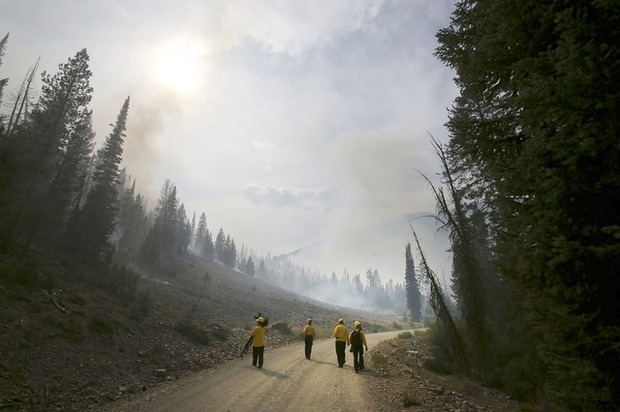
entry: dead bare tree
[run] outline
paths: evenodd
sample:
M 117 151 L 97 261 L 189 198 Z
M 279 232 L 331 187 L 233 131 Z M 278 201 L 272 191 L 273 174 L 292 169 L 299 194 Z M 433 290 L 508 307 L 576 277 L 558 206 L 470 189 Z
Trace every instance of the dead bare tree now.
M 40 56 L 34 65 L 29 70 L 24 80 L 21 85 L 15 100 L 7 126 L 7 136 L 11 136 L 16 129 L 22 116 L 27 116 L 29 99 L 29 92 L 40 62 Z
M 437 317 L 439 325 L 446 334 L 449 341 L 450 349 L 455 362 L 455 366 L 458 372 L 465 374 L 469 374 L 470 367 L 464 342 L 457 329 L 445 300 L 445 295 L 435 274 L 428 264 L 427 260 L 421 246 L 417 235 L 414 229 L 410 225 L 416 244 L 421 264 L 420 266 L 422 275 L 427 279 L 430 285 L 430 304 Z

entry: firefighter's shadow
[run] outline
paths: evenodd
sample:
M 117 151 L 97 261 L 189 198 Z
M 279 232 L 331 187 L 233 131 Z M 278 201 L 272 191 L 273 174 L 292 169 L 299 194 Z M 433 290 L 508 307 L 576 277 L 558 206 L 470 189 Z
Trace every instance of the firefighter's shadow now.
M 256 368 L 256 371 L 260 372 L 268 376 L 273 377 L 284 380 L 285 379 L 289 379 L 289 376 L 285 374 L 267 369 L 263 368 Z
M 314 359 L 310 359 L 310 362 L 312 362 L 323 365 L 336 365 L 336 363 L 335 362 L 319 361 Z

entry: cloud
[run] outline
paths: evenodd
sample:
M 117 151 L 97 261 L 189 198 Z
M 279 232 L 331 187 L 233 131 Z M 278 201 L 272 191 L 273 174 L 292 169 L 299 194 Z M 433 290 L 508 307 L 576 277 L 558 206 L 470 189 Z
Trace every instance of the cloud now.
M 307 209 L 318 209 L 324 211 L 328 211 L 340 203 L 342 199 L 345 195 L 344 191 L 335 187 L 327 186 L 308 189 L 276 187 L 272 185 L 263 186 L 249 185 L 243 189 L 243 194 L 247 199 L 256 204 L 265 204 L 278 207 L 299 207 Z
M 370 23 L 378 12 L 383 0 L 317 0 L 310 2 L 292 2 L 287 0 L 247 1 L 229 1 L 223 16 L 222 31 L 240 41 L 248 38 L 258 43 L 265 49 L 273 53 L 280 53 L 297 56 L 311 49 L 320 49 L 329 45 L 337 38 L 359 29 Z

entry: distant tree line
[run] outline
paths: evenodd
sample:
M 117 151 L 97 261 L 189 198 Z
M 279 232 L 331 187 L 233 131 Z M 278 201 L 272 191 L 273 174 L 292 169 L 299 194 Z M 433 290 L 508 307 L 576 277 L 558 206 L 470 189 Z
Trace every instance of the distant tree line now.
M 98 265 L 140 265 L 152 268 L 159 268 L 165 256 L 182 256 L 191 251 L 209 260 L 218 260 L 226 266 L 235 267 L 237 263 L 235 241 L 221 229 L 214 241 L 207 225 L 205 212 L 201 213 L 197 227 L 194 218 L 190 222 L 185 207 L 178 197 L 176 186 L 168 180 L 163 184 L 155 209 L 147 212 L 145 198 L 136 191 L 136 182 L 131 179 L 126 170 L 120 168 L 130 103 L 129 97 L 124 101 L 110 133 L 101 147 L 95 151 L 90 104 L 93 91 L 90 82 L 89 56 L 85 48 L 60 66 L 56 74 L 42 73 L 41 80 L 43 85 L 37 99 L 32 89 L 38 62 L 29 70 L 19 90 L 10 103 L 3 104 L 11 110 L 0 115 L 0 248 L 4 253 L 24 255 L 33 249 L 54 250 L 73 254 L 80 259 Z M 0 66 L 8 40 L 8 33 L 0 42 Z M 0 99 L 2 99 L 8 80 L 0 80 Z
M 431 186 L 438 201 L 438 218 L 449 233 L 453 252 L 452 292 L 457 304 L 455 310 L 446 309 L 447 291 L 435 287 L 433 295 L 434 308 L 439 320 L 436 335 L 442 344 L 436 356 L 458 371 L 508 391 L 519 399 L 544 405 L 545 410 L 618 410 L 620 403 L 620 308 L 617 301 L 620 296 L 620 211 L 620 154 L 618 119 L 620 69 L 618 3 L 614 1 L 551 2 L 517 1 L 466 1 L 458 1 L 449 26 L 438 31 L 437 57 L 456 72 L 456 83 L 461 91 L 449 113 L 449 143 L 432 142 L 443 167 L 443 187 Z M 433 270 L 422 264 L 425 278 L 433 280 Z
M 294 263 L 288 255 L 259 257 L 249 252 L 250 256 L 241 255 L 241 262 L 246 262 L 254 272 L 256 277 L 293 292 L 319 300 L 337 305 L 361 308 L 383 308 L 392 310 L 398 313 L 405 313 L 407 308 L 405 286 L 401 283 L 394 283 L 391 279 L 386 282 L 381 280 L 378 270 L 369 268 L 364 275 L 358 274 L 351 275 L 345 268 L 339 277 L 334 271 L 329 275 L 316 270 L 312 271 L 301 265 Z M 254 260 L 259 262 L 258 268 L 254 268 Z M 242 264 L 240 269 L 245 272 Z

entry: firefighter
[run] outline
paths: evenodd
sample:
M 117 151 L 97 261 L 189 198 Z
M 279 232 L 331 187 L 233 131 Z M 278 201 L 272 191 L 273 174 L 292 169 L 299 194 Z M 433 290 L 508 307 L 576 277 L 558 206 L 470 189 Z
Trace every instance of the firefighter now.
M 363 355 L 364 351 L 364 346 L 367 352 L 368 348 L 366 341 L 365 334 L 361 326 L 361 322 L 355 320 L 354 325 L 354 329 L 349 336 L 349 340 L 351 347 L 351 352 L 353 353 L 354 363 L 354 368 L 356 373 L 360 370 L 364 370 L 364 359 Z
M 343 319 L 339 319 L 338 324 L 333 331 L 333 336 L 335 339 L 335 348 L 337 356 L 338 367 L 342 368 L 344 366 L 346 358 L 346 348 L 349 344 L 349 339 L 348 332 Z
M 265 335 L 267 334 L 267 330 L 264 325 L 265 323 L 265 319 L 262 315 L 257 318 L 257 326 L 253 329 L 251 333 L 252 341 L 252 365 L 261 369 L 263 365 L 264 356 L 265 340 Z
M 305 345 L 305 356 L 308 361 L 311 357 L 313 342 L 316 332 L 314 326 L 312 326 L 312 319 L 308 319 L 307 324 L 303 330 Z

